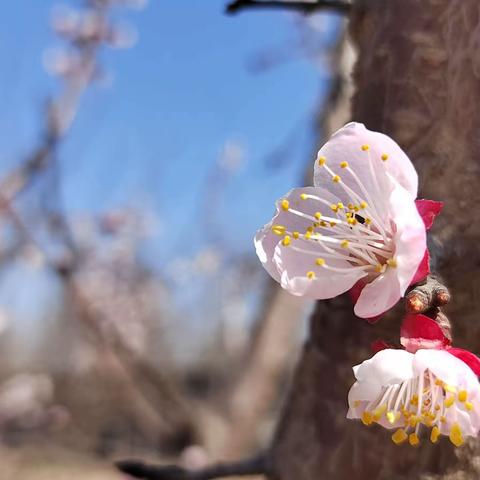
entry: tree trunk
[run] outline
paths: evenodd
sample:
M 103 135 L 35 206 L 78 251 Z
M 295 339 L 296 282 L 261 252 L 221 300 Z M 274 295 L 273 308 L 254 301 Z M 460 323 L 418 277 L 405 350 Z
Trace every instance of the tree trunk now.
M 445 201 L 446 205 L 433 230 L 431 241 L 437 261 L 435 266 L 453 292 L 454 298 L 448 313 L 454 325 L 455 344 L 477 351 L 480 341 L 475 300 L 480 297 L 480 285 L 477 267 L 480 262 L 480 223 L 474 222 L 475 212 L 468 204 L 468 198 L 474 198 L 480 179 L 480 171 L 477 157 L 480 144 L 480 53 L 480 2 L 476 0 L 362 0 L 353 5 L 350 22 L 350 33 L 358 49 L 358 58 L 354 73 L 355 91 L 352 106 L 352 119 L 365 123 L 368 128 L 386 133 L 394 138 L 410 156 L 420 175 L 420 196 Z M 370 342 L 380 337 L 398 341 L 401 305 L 374 326 L 354 317 L 349 299 L 344 297 L 319 303 L 311 319 L 310 334 L 292 382 L 291 391 L 272 446 L 274 478 L 278 480 L 363 479 L 472 479 L 480 476 L 480 445 L 475 440 L 456 450 L 445 437 L 438 445 L 432 445 L 426 437 L 416 449 L 408 445 L 396 446 L 390 440 L 391 432 L 376 426 L 370 427 L 346 419 L 348 389 L 354 381 L 351 367 L 370 356 Z

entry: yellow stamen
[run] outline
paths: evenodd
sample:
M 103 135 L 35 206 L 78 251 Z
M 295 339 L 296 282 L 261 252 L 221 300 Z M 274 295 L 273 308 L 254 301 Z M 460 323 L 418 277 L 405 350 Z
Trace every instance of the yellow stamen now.
M 326 157 L 322 156 L 318 158 L 318 163 L 320 166 L 324 166 L 326 163 Z
M 370 148 L 371 147 L 367 144 L 365 144 L 361 146 L 362 151 L 368 151 Z
M 316 264 L 316 265 L 320 266 L 324 266 L 325 264 L 325 260 L 322 258 L 317 258 L 315 262 Z
M 313 279 L 314 279 L 316 275 L 315 276 L 315 272 L 311 271 L 308 271 L 306 275 L 308 279 L 312 280 Z
M 322 227 L 327 227 L 328 224 L 326 223 L 328 222 L 322 221 L 320 223 L 321 228 Z
M 456 393 L 457 391 L 457 389 L 453 386 L 446 384 L 444 384 L 443 387 L 445 391 L 452 393 Z
M 447 408 L 451 407 L 454 403 L 455 401 L 455 397 L 451 396 L 452 397 L 447 398 L 444 402 L 445 407 Z
M 361 420 L 362 421 L 364 425 L 368 426 L 372 424 L 373 422 L 373 417 L 370 411 L 364 411 L 362 415 Z
M 458 400 L 461 402 L 465 402 L 467 399 L 467 392 L 466 390 L 462 390 L 458 392 Z
M 323 215 L 319 212 L 316 212 L 314 215 L 314 217 L 318 220 L 320 220 L 322 216 Z
M 337 206 L 339 210 L 345 209 L 344 208 L 344 204 L 342 202 L 338 202 Z
M 393 267 L 391 268 L 395 268 L 397 267 L 397 263 L 396 259 L 392 258 L 388 258 L 386 262 L 388 266 Z
M 416 426 L 419 422 L 419 418 L 417 416 L 413 415 L 411 415 L 409 419 L 409 426 L 413 428 L 417 427 Z
M 342 178 L 338 175 L 334 175 L 332 178 L 332 181 L 335 183 L 339 183 L 341 179 Z
M 438 440 L 440 435 L 440 431 L 437 426 L 434 426 L 431 431 L 430 439 L 432 443 L 437 443 Z
M 473 409 L 473 403 L 469 401 L 466 401 L 465 404 L 465 406 L 468 411 L 472 411 Z
M 372 220 L 371 219 L 367 217 L 366 219 L 365 217 L 365 222 L 364 222 L 367 226 L 371 224 Z
M 333 203 L 330 207 L 332 211 L 336 213 L 338 210 L 338 205 L 334 204 Z
M 386 413 L 387 421 L 388 419 L 389 423 L 393 425 L 397 419 L 397 415 L 396 412 L 390 411 Z
M 347 223 L 350 225 L 356 225 L 358 223 L 356 219 L 357 218 L 350 217 L 347 219 Z
M 380 419 L 387 409 L 387 406 L 388 405 L 384 404 L 380 406 L 373 412 L 373 419 L 376 421 L 380 420 Z
M 345 239 L 346 240 L 343 240 L 340 244 L 341 247 L 344 248 L 348 248 L 349 244 L 349 241 Z
M 308 195 L 304 193 L 303 192 L 300 196 L 300 197 L 302 200 L 306 200 L 308 197 Z
M 271 229 L 273 233 L 280 236 L 285 234 L 286 230 L 286 227 L 282 225 L 273 225 Z
M 411 446 L 417 446 L 420 442 L 418 435 L 415 433 L 411 433 L 408 438 L 409 442 Z
M 385 154 L 385 153 L 381 155 L 381 159 L 384 161 L 388 160 L 388 158 L 389 158 L 387 154 Z
M 348 162 L 344 161 L 343 160 L 340 164 L 340 167 L 343 168 L 347 168 L 349 166 Z
M 331 221 L 330 224 L 331 227 L 335 227 L 337 224 L 335 221 Z
M 281 207 L 284 211 L 288 211 L 289 209 L 289 201 L 287 199 L 283 199 L 281 202 Z
M 308 226 L 310 227 L 307 227 L 306 231 L 312 233 L 314 232 L 314 227 L 312 226 Z
M 294 231 L 292 234 L 292 235 L 294 239 L 298 239 L 300 235 L 298 231 Z
M 375 271 L 378 273 L 380 273 L 384 270 L 384 266 L 380 264 L 377 264 L 375 267 Z M 412 400 L 411 401 L 412 403 Z M 417 401 L 418 403 L 418 400 Z
M 304 236 L 307 240 L 311 238 L 312 234 L 312 232 L 307 230 Z
M 414 394 L 410 400 L 410 404 L 416 406 L 418 405 L 418 397 L 415 393 L 415 396 Z
M 441 417 L 440 415 L 440 422 L 442 423 L 446 423 L 446 417 L 442 415 Z
M 286 247 L 290 245 L 291 243 L 291 237 L 287 235 L 283 238 L 282 243 L 282 245 Z
M 368 206 L 367 202 L 363 201 L 361 201 L 360 204 L 360 208 L 363 209 L 367 208 Z
M 458 423 L 454 423 L 452 427 L 450 433 L 449 438 L 452 443 L 457 447 L 461 446 L 464 442 L 462 434 L 461 429 Z
M 391 437 L 392 441 L 396 444 L 398 445 L 406 441 L 408 437 L 404 429 L 398 429 Z

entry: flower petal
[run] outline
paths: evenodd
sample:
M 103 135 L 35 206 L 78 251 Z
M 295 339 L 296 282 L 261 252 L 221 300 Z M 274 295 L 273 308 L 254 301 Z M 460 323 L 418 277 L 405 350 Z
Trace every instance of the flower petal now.
M 430 272 L 430 255 L 428 249 L 426 249 L 425 252 L 424 256 L 415 274 L 410 283 L 410 285 L 413 285 L 425 279 Z
M 397 263 L 396 269 L 400 288 L 400 294 L 402 297 L 415 275 L 424 257 L 426 248 L 426 232 L 424 223 L 417 210 L 414 202 L 412 202 L 404 188 L 397 184 L 390 198 L 390 208 L 396 227 L 396 233 L 394 237 L 395 249 L 395 256 Z
M 348 162 L 370 192 L 375 192 L 375 182 L 370 168 L 366 167 L 366 157 L 375 164 L 375 174 L 380 182 L 384 184 L 383 175 L 384 171 L 388 172 L 394 179 L 408 191 L 412 199 L 416 198 L 418 186 L 418 176 L 410 160 L 398 145 L 389 137 L 383 134 L 366 129 L 363 124 L 351 122 L 334 133 L 331 138 L 321 149 L 318 155 L 326 158 L 330 165 L 336 166 L 343 161 Z M 315 165 L 314 184 L 322 187 L 325 183 L 325 176 L 320 166 Z M 367 152 L 362 150 L 363 144 L 369 147 Z M 385 161 L 381 160 L 384 155 L 389 158 Z M 348 175 L 343 176 L 348 180 Z
M 366 382 L 375 383 L 384 386 L 400 383 L 406 380 L 412 379 L 414 375 L 413 368 L 413 363 L 414 355 L 404 350 L 398 349 L 384 349 L 375 354 L 374 356 L 354 368 L 355 376 L 359 382 Z
M 349 263 L 345 261 L 328 259 L 328 263 L 333 266 L 352 270 L 347 273 L 339 273 L 330 271 L 321 266 L 315 265 L 315 256 L 308 256 L 302 253 L 296 251 L 290 246 L 285 247 L 280 244 L 275 249 L 274 261 L 279 272 L 281 272 L 281 286 L 293 294 L 299 296 L 305 296 L 315 299 L 326 299 L 334 297 L 349 290 L 358 280 L 367 274 L 361 270 L 354 270 Z M 315 278 L 307 278 L 307 272 L 314 272 Z M 298 244 L 307 243 L 300 240 L 293 242 Z M 318 255 L 321 256 L 321 246 L 318 246 L 319 251 Z
M 470 367 L 460 359 L 453 355 L 447 350 L 425 349 L 420 349 L 414 355 L 413 366 L 416 373 L 421 375 L 427 368 L 437 377 L 447 384 L 454 386 L 459 389 L 463 388 L 469 391 L 476 392 L 480 389 L 477 377 Z
M 314 167 L 314 185 L 328 190 L 335 194 L 344 203 L 356 203 L 349 193 L 342 187 L 341 183 L 351 190 L 360 198 L 368 204 L 373 204 L 379 215 L 384 219 L 386 214 L 385 205 L 393 187 L 387 175 L 388 170 L 382 159 L 380 150 L 372 141 L 376 141 L 370 134 L 376 134 L 367 130 L 362 124 L 350 123 L 334 133 L 330 139 L 318 152 L 318 158 L 326 160 L 326 167 L 317 161 Z M 331 181 L 336 174 L 340 177 L 342 183 Z M 348 162 L 348 168 L 344 169 L 341 166 L 343 162 Z M 362 146 L 368 144 L 369 150 L 362 150 Z
M 448 353 L 454 356 L 462 361 L 467 364 L 476 375 L 480 377 L 480 360 L 478 356 L 467 350 L 459 348 L 447 348 Z
M 300 199 L 302 194 L 319 195 L 330 203 L 338 203 L 339 199 L 330 193 L 314 187 L 307 187 L 293 189 L 284 197 L 276 202 L 276 212 L 272 220 L 256 233 L 254 243 L 257 255 L 263 266 L 267 271 L 276 281 L 280 282 L 281 274 L 273 261 L 274 251 L 281 239 L 281 235 L 280 237 L 271 230 L 274 225 L 281 225 L 288 231 L 299 231 L 303 233 L 312 223 L 303 217 L 295 215 L 290 212 L 283 209 L 281 205 L 282 200 L 287 200 L 292 208 L 297 209 L 305 213 L 312 215 L 317 211 L 324 213 L 330 213 L 328 207 L 320 203 L 310 199 L 304 200 Z
M 386 271 L 364 287 L 355 305 L 354 310 L 355 315 L 361 318 L 369 319 L 377 316 L 392 308 L 398 302 L 401 297 L 401 291 L 396 270 L 388 267 Z
M 394 306 L 404 294 L 416 272 L 424 256 L 426 248 L 426 231 L 422 220 L 415 206 L 407 191 L 395 182 L 395 187 L 389 199 L 389 208 L 396 227 L 396 232 L 394 236 L 396 267 L 390 267 L 382 274 L 364 287 L 358 299 L 354 309 L 356 315 L 362 318 L 368 318 L 377 316 Z
M 401 344 L 409 351 L 413 353 L 422 348 L 444 348 L 450 344 L 450 340 L 445 336 L 439 324 L 427 316 L 419 314 L 410 314 L 405 317 L 402 324 L 400 333 L 401 339 Z
M 418 199 L 414 202 L 416 203 L 417 209 L 424 222 L 426 229 L 429 230 L 433 224 L 435 218 L 441 211 L 443 207 L 443 202 L 436 201 L 424 199 Z

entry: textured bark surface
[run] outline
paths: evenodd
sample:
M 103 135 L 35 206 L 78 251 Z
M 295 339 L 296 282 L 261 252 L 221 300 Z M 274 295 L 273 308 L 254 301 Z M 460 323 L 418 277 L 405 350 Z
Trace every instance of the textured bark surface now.
M 454 325 L 454 339 L 457 345 L 478 352 L 480 348 L 479 324 L 476 299 L 480 298 L 479 249 L 480 223 L 475 221 L 477 213 L 469 204 L 479 189 L 480 117 L 480 2 L 476 0 L 365 0 L 356 2 L 352 13 L 350 31 L 359 53 L 354 75 L 356 90 L 352 106 L 352 119 L 366 123 L 368 128 L 388 133 L 406 150 L 419 171 L 421 196 L 447 202 L 444 211 L 434 226 L 432 242 L 438 270 L 453 293 L 453 302 L 447 311 Z M 291 392 L 273 444 L 274 477 L 278 480 L 363 479 L 480 479 L 480 443 L 474 441 L 456 450 L 445 437 L 434 447 L 425 439 L 418 448 L 394 445 L 390 439 L 391 432 L 375 427 L 367 427 L 345 419 L 347 392 L 353 381 L 351 367 L 371 355 L 369 347 L 371 341 L 381 337 L 398 341 L 399 322 L 402 311 L 401 305 L 373 327 L 352 316 L 352 305 L 346 297 L 319 303 L 311 320 L 310 335 L 292 382 Z

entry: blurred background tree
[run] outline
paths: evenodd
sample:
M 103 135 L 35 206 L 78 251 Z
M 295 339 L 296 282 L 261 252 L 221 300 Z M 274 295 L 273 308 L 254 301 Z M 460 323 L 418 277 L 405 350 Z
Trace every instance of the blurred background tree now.
M 198 468 L 218 458 L 235 458 L 268 445 L 291 367 L 300 347 L 309 305 L 279 290 L 266 277 L 252 250 L 252 234 L 272 212 L 274 200 L 293 184 L 301 183 L 318 139 L 318 118 L 336 74 L 333 61 L 342 21 L 338 14 L 308 16 L 270 12 L 232 18 L 224 16 L 225 2 L 147 3 L 139 0 L 85 0 L 58 6 L 52 2 L 5 5 L 0 53 L 3 60 L 1 177 L 0 384 L 1 478 L 71 478 L 80 477 L 119 478 L 110 461 L 120 456 L 144 456 Z

